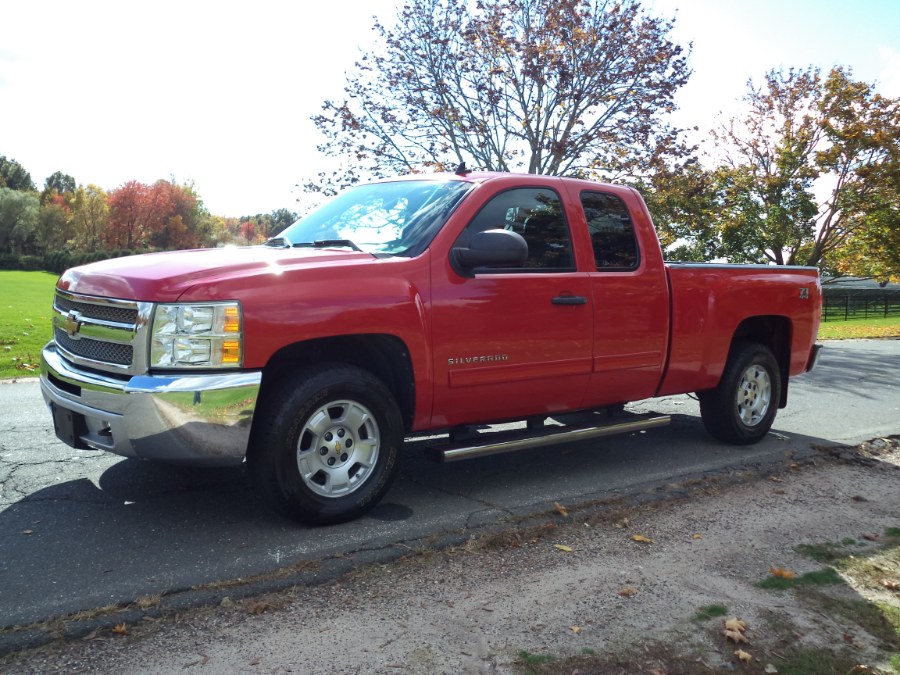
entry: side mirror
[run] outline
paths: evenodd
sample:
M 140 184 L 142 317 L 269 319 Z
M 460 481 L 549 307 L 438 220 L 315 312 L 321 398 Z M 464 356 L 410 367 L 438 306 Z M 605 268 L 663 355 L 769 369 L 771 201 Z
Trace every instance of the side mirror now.
M 520 267 L 524 265 L 528 255 L 528 245 L 522 236 L 512 231 L 501 229 L 494 229 L 476 233 L 471 238 L 468 247 L 456 247 L 451 250 L 451 261 L 457 269 L 469 272 L 480 267 Z

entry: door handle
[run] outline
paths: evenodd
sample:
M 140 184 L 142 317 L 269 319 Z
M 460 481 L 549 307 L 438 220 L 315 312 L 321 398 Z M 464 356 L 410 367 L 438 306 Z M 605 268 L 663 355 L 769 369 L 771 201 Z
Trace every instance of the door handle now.
M 552 299 L 551 303 L 555 305 L 582 305 L 587 304 L 587 298 L 582 296 L 560 295 Z

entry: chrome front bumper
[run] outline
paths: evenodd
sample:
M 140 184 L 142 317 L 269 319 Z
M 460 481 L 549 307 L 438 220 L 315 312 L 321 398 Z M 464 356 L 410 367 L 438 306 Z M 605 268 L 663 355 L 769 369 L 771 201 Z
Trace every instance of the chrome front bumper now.
M 241 464 L 246 454 L 253 413 L 259 393 L 261 375 L 259 371 L 212 374 L 150 375 L 127 377 L 107 376 L 78 368 L 62 358 L 51 341 L 43 350 L 41 369 L 41 387 L 44 398 L 53 416 L 57 437 L 75 447 L 99 449 L 125 456 L 181 464 L 213 466 Z

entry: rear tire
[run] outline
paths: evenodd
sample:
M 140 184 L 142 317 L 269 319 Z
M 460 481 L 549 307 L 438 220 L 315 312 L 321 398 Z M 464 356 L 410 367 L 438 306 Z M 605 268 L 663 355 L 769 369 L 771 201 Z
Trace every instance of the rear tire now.
M 772 425 L 780 403 L 781 387 L 781 371 L 777 361 L 769 348 L 757 342 L 740 342 L 733 346 L 719 384 L 715 389 L 698 393 L 702 420 L 707 431 L 714 437 L 724 442 L 743 445 L 755 443 L 765 437 Z
M 399 408 L 392 394 L 378 378 L 363 369 L 343 364 L 323 364 L 304 368 L 277 383 L 254 420 L 254 430 L 248 457 L 248 472 L 253 486 L 276 511 L 296 521 L 316 525 L 338 523 L 358 517 L 376 505 L 389 488 L 396 474 L 403 437 L 403 426 Z

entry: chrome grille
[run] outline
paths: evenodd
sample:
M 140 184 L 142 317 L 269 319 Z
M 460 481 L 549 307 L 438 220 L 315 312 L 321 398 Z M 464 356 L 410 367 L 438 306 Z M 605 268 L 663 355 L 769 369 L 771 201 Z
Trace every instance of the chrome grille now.
M 147 367 L 147 344 L 153 304 L 147 303 L 84 295 L 57 290 L 54 300 L 53 323 L 54 337 L 58 350 L 69 360 L 77 364 L 112 373 L 138 375 L 144 373 Z
M 95 361 L 126 366 L 131 366 L 133 358 L 133 349 L 132 345 L 119 344 L 83 338 L 78 340 L 71 339 L 63 329 L 56 327 L 54 331 L 55 340 L 58 346 L 70 353 L 77 356 Z
M 76 301 L 58 294 L 55 299 L 55 305 L 63 314 L 75 310 L 85 317 L 125 324 L 136 324 L 138 313 L 137 308 L 130 308 L 108 305 L 99 305 Z

